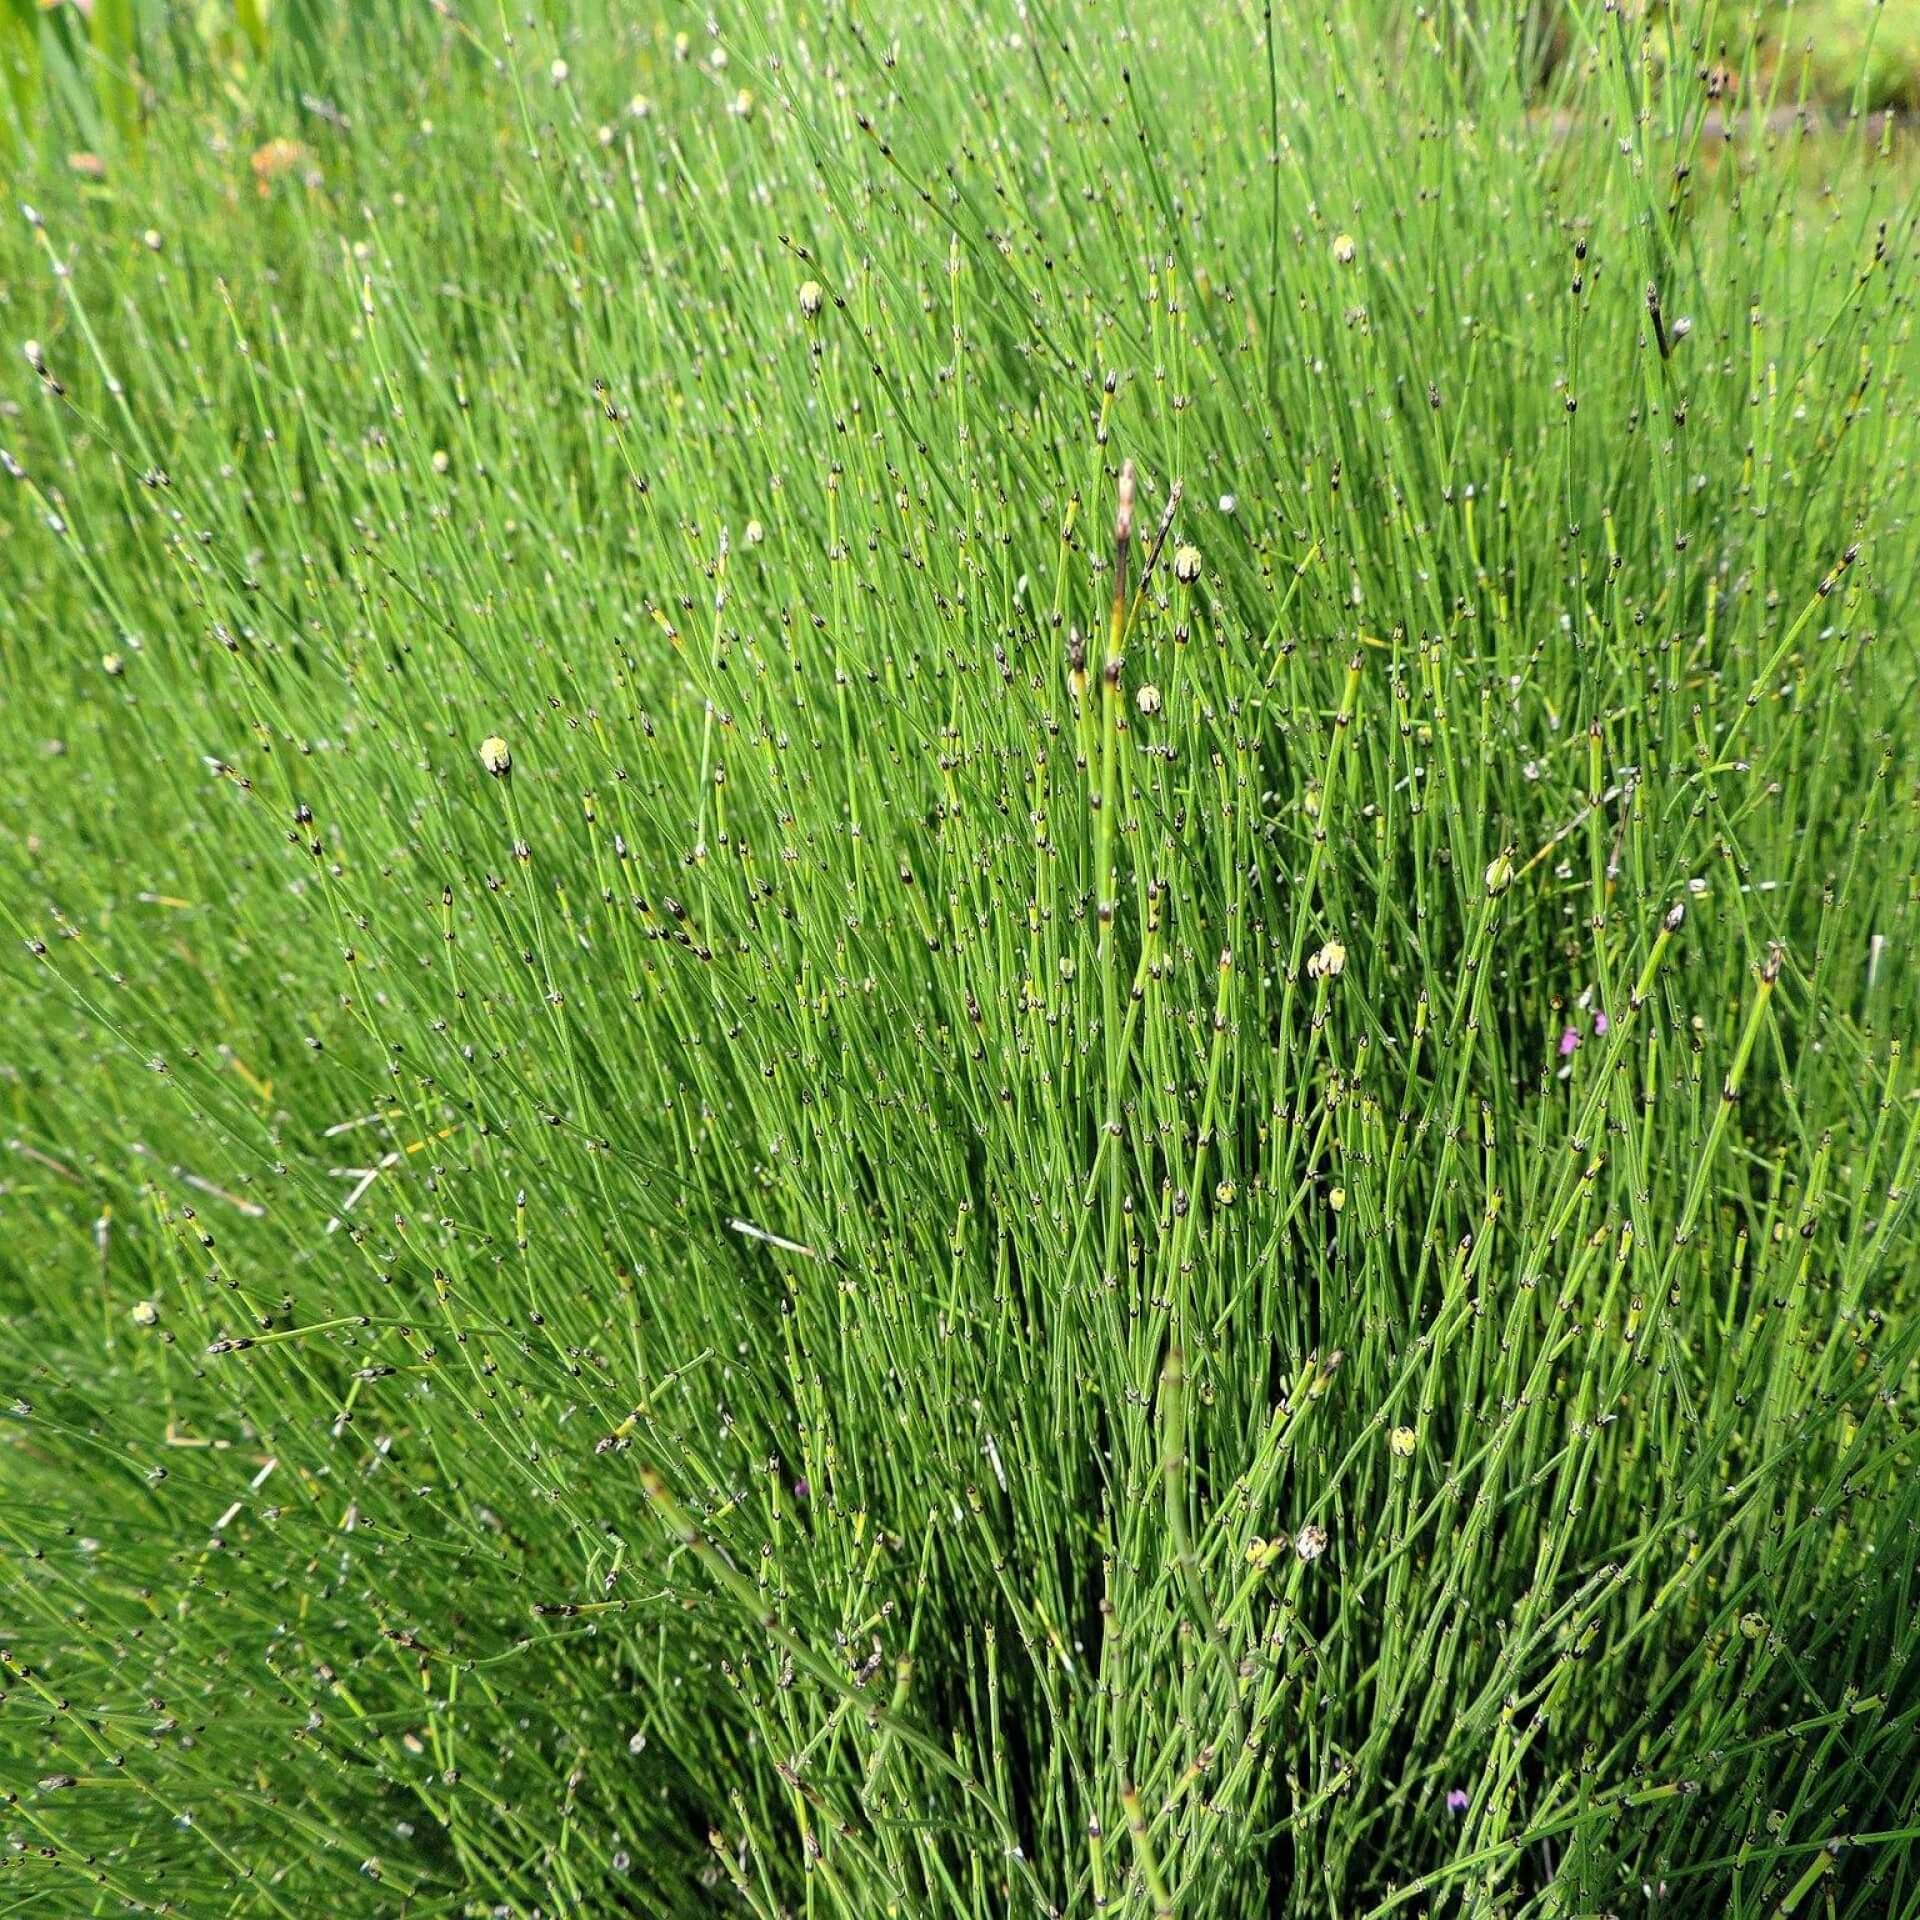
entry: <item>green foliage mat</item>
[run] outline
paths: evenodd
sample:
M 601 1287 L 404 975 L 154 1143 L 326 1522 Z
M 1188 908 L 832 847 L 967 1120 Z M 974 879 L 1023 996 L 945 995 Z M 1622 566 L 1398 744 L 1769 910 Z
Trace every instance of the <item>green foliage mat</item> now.
M 1920 1174 L 1914 168 L 1897 125 L 1834 110 L 1796 122 L 1803 72 L 1726 6 L 728 7 L 719 20 L 595 8 L 95 5 L 91 19 L 11 5 L 0 431 L 0 1913 L 339 1916 L 1250 1916 L 1902 1915 L 1920 1911 L 1916 1608 Z

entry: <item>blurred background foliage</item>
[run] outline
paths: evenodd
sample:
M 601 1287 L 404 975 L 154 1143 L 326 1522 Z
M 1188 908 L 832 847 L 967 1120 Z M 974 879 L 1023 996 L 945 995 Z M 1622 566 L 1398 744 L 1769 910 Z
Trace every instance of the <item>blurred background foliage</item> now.
M 424 0 L 110 0 L 0 0 L 0 165 L 27 174 L 63 159 L 75 173 L 105 182 L 136 162 L 143 143 L 174 115 L 205 123 L 210 138 L 234 140 L 252 134 L 288 137 L 307 125 L 342 123 L 329 97 L 329 76 L 356 41 L 389 45 L 396 56 L 416 55 L 431 42 L 411 29 L 414 18 L 447 20 L 453 10 Z
M 461 9 L 449 0 L 0 0 L 0 68 L 7 82 L 0 106 L 0 163 L 9 173 L 64 156 L 75 172 L 104 183 L 133 159 L 161 116 L 184 113 L 206 120 L 213 140 L 289 138 L 316 124 L 340 126 L 341 116 L 329 97 L 329 76 L 358 40 L 382 48 L 389 59 L 431 61 L 460 39 Z M 1724 8 L 1728 46 L 1752 49 L 1721 75 L 1727 109 L 1920 112 L 1920 0 L 1761 0 Z M 1519 0 L 1540 23 L 1529 82 L 1549 104 L 1566 50 L 1546 0 Z M 1417 11 L 1405 0 L 1380 0 L 1383 32 L 1409 29 Z M 553 25 L 582 8 L 542 0 L 533 10 Z M 1468 18 L 1501 0 L 1454 0 L 1441 11 Z M 1658 0 L 1624 0 L 1630 9 L 1660 14 Z

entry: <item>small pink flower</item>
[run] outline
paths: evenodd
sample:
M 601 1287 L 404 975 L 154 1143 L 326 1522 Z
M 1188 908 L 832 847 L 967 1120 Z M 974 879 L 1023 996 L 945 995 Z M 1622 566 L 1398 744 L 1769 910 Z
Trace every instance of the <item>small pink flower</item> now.
M 1445 1798 L 1446 1811 L 1453 1814 L 1463 1814 L 1471 1804 L 1471 1796 L 1465 1789 L 1455 1788 L 1448 1791 Z
M 1604 1036 L 1609 1029 L 1610 1022 L 1607 1015 L 1603 1012 L 1596 1012 L 1593 1018 L 1592 1029 L 1596 1037 Z
M 1580 1043 L 1577 1030 L 1570 1026 L 1563 1030 L 1559 1044 L 1559 1053 L 1562 1059 L 1572 1055 Z

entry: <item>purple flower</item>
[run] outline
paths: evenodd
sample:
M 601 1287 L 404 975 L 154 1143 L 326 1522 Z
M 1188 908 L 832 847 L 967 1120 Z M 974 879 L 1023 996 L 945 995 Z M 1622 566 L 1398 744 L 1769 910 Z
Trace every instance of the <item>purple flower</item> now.
M 1467 1810 L 1471 1802 L 1471 1795 L 1465 1789 L 1455 1788 L 1448 1791 L 1445 1798 L 1447 1812 L 1454 1814 L 1462 1814 Z
M 805 1476 L 795 1480 L 793 1484 L 793 1492 L 796 1499 L 804 1501 L 809 1498 L 810 1492 L 809 1484 Z
M 1595 1013 L 1592 1024 L 1593 1033 L 1597 1037 L 1605 1035 L 1609 1028 L 1610 1023 L 1605 1011 Z
M 1562 1058 L 1570 1057 L 1580 1044 L 1578 1032 L 1574 1027 L 1569 1026 L 1564 1029 L 1559 1042 L 1559 1053 Z

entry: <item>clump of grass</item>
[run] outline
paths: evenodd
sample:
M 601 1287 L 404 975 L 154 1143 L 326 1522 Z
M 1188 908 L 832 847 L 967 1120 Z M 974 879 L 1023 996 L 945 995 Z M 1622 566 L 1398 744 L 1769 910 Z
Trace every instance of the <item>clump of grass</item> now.
M 1254 1915 L 1914 1912 L 1917 1096 L 1913 177 L 1893 126 L 1726 116 L 1720 72 L 1757 69 L 1715 7 L 1426 14 L 1339 0 L 1329 9 L 851 14 L 775 4 L 688 29 L 582 8 L 567 29 L 428 10 L 329 52 L 330 114 L 284 125 L 183 67 L 181 126 L 100 179 L 33 172 L 0 249 L 6 372 L 0 906 L 14 935 L 1 999 L 0 1806 L 8 1902 L 80 1913 Z

